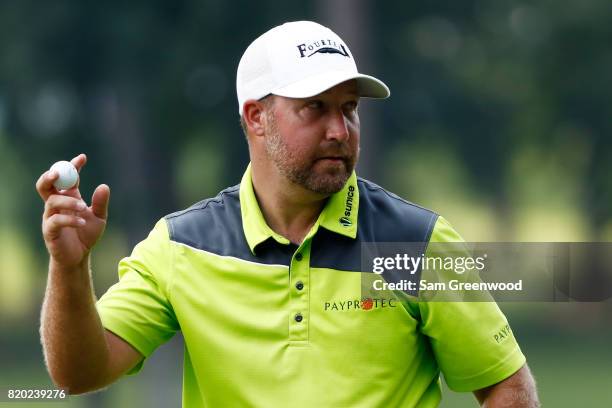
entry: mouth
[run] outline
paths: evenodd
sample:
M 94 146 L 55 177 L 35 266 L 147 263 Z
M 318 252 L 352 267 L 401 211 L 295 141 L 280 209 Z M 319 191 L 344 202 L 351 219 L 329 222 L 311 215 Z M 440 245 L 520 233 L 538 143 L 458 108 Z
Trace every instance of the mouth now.
M 332 163 L 344 163 L 347 159 L 346 157 L 334 156 L 331 156 L 327 157 L 322 157 L 317 159 L 317 161 L 324 161 Z

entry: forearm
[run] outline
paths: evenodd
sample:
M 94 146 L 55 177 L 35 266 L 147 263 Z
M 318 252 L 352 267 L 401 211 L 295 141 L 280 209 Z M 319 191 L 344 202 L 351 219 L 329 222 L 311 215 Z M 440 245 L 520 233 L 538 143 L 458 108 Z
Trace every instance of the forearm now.
M 89 260 L 87 256 L 82 264 L 68 271 L 50 261 L 47 286 L 41 314 L 41 339 L 49 372 L 57 386 L 68 389 L 69 393 L 80 393 L 89 391 L 103 385 L 104 377 L 109 359 L 109 350 L 105 337 L 104 330 L 95 306 L 95 297 L 89 269 Z

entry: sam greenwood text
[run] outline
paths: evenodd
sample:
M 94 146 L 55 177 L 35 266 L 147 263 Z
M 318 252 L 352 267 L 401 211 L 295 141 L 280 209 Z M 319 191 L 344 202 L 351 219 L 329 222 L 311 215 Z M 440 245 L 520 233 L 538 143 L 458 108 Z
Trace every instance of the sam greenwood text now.
M 425 280 L 419 280 L 418 290 L 435 291 L 445 291 L 449 290 L 454 291 L 522 291 L 522 279 L 515 282 L 461 282 L 458 280 L 450 280 L 447 282 L 429 282 Z M 381 279 L 373 281 L 373 288 L 376 290 L 394 290 L 413 291 L 417 290 L 417 285 L 416 281 L 402 280 L 398 282 L 386 282 Z

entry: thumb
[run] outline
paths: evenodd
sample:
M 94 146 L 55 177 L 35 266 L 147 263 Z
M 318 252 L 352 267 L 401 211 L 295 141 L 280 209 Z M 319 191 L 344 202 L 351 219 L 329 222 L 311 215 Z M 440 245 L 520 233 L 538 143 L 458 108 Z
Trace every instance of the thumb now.
M 109 186 L 105 184 L 100 184 L 95 190 L 92 196 L 92 202 L 91 206 L 93 214 L 97 217 L 106 220 L 108 215 L 108 207 L 110 196 L 110 190 Z

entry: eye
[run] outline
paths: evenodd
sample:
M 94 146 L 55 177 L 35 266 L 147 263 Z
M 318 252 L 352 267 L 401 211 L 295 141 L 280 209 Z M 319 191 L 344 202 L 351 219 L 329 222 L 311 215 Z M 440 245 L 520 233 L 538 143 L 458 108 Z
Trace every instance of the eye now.
M 322 101 L 318 100 L 312 100 L 308 102 L 306 106 L 307 107 L 310 109 L 319 110 L 323 107 L 323 105 Z
M 344 107 L 345 111 L 349 112 L 353 112 L 357 111 L 358 107 L 358 101 L 354 100 L 353 101 L 349 101 L 344 104 Z

